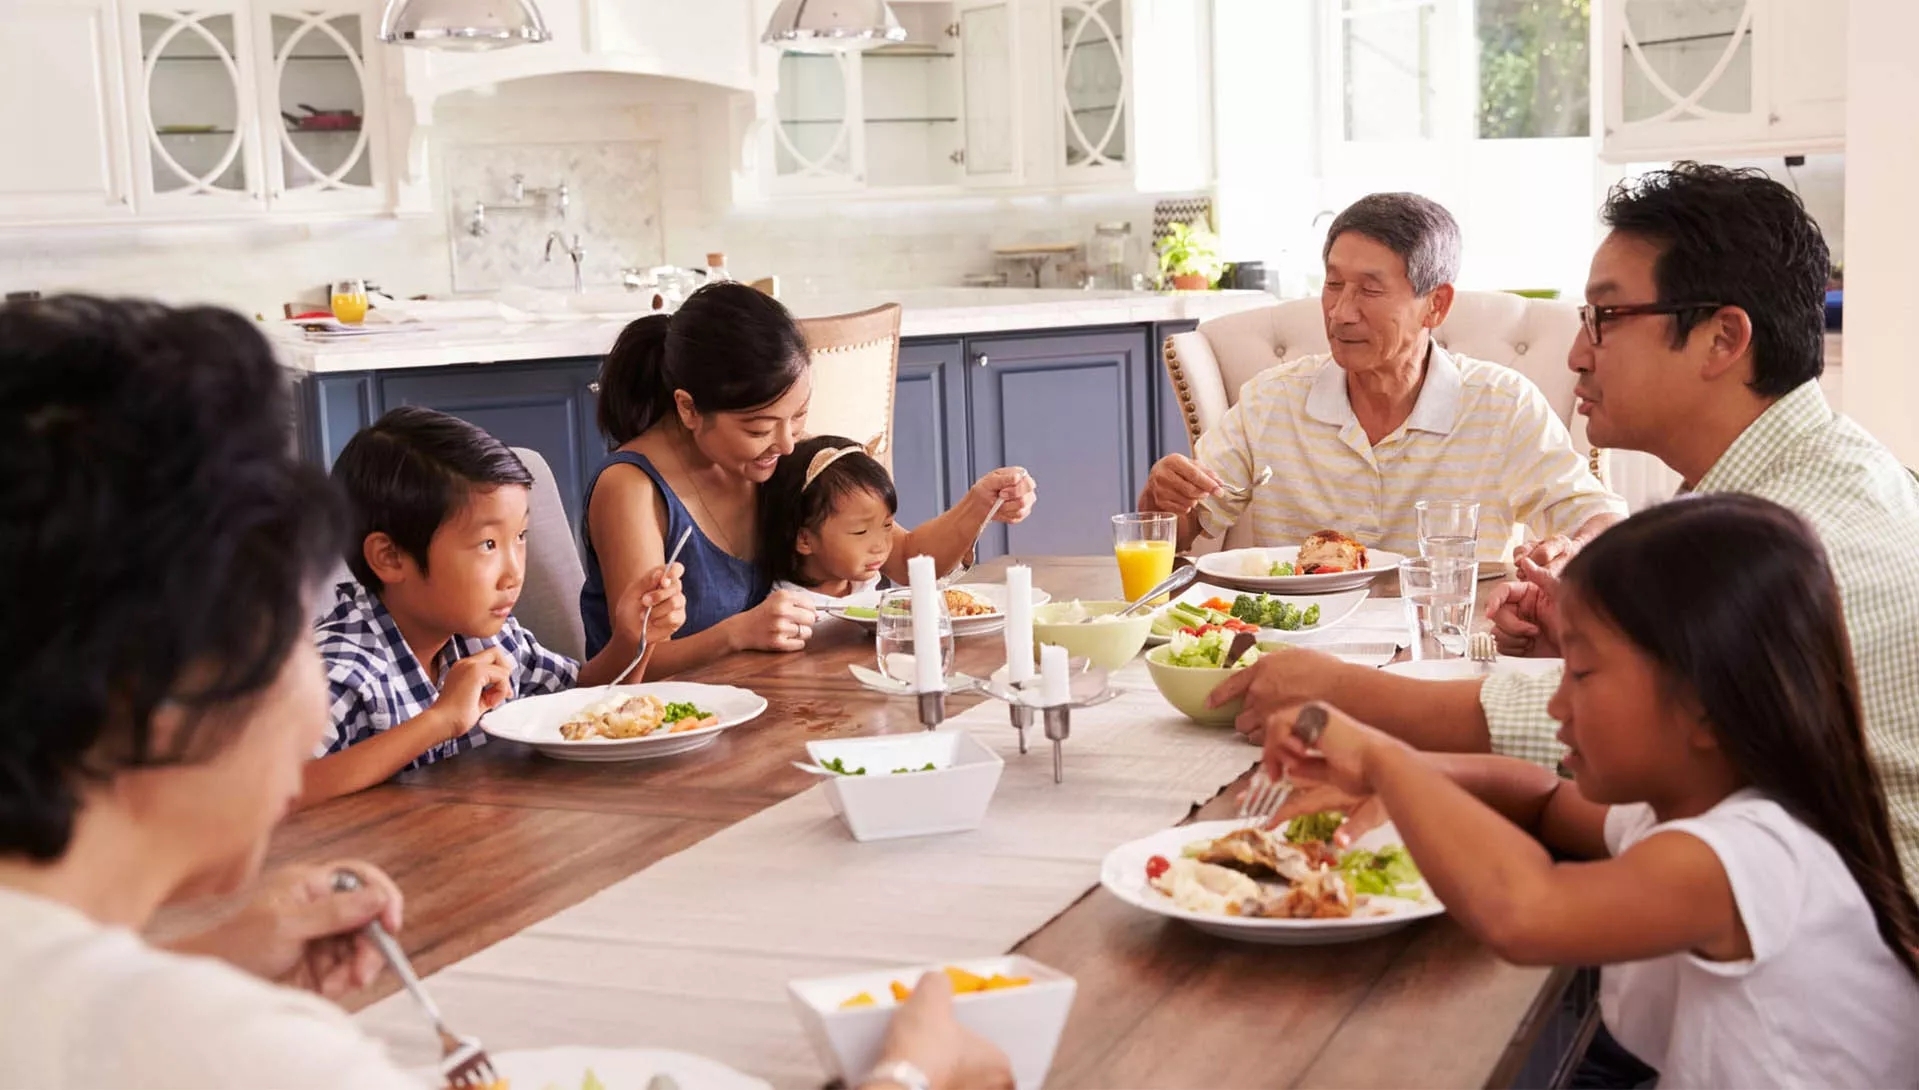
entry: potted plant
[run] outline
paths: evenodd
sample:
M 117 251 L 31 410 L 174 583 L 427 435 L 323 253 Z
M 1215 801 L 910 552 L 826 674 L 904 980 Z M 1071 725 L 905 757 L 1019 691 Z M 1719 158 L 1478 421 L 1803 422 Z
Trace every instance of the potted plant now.
M 1214 285 L 1223 272 L 1223 264 L 1219 258 L 1217 239 L 1213 234 L 1190 223 L 1169 224 L 1168 233 L 1157 246 L 1161 279 L 1179 290 L 1206 290 Z

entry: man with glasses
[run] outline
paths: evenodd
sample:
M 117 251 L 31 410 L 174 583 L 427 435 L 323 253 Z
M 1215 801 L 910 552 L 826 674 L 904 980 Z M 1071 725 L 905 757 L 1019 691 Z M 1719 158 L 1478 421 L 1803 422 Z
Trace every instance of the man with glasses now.
M 1797 511 L 1819 532 L 1842 592 L 1869 745 L 1886 794 L 1908 886 L 1919 887 L 1919 569 L 1919 484 L 1880 442 L 1828 406 L 1817 382 L 1823 369 L 1824 291 L 1830 264 L 1824 238 L 1794 192 L 1758 173 L 1682 162 L 1615 187 L 1601 213 L 1611 231 L 1592 259 L 1582 336 L 1569 353 L 1579 404 L 1595 444 L 1652 452 L 1681 475 L 1689 492 L 1740 492 L 1762 496 Z M 1214 701 L 1247 698 L 1238 729 L 1256 742 L 1297 703 L 1319 698 L 1428 751 L 1497 751 L 1552 765 L 1563 752 L 1546 705 L 1559 676 L 1497 673 L 1482 680 L 1425 681 L 1378 672 L 1297 648 L 1265 658 L 1215 691 Z M 1526 584 L 1496 596 L 1495 619 L 1510 650 L 1516 642 L 1537 655 L 1556 656 L 1551 578 L 1536 572 Z M 1326 800 L 1301 797 L 1291 809 L 1312 808 Z M 1756 662 L 1753 669 L 1791 668 Z

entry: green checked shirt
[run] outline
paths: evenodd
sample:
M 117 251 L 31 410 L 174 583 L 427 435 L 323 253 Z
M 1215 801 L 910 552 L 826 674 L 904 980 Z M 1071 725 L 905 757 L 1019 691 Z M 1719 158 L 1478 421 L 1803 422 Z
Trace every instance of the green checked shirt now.
M 1739 437 L 1697 485 L 1695 492 L 1740 492 L 1769 499 L 1797 512 L 1813 527 L 1825 547 L 1840 590 L 1860 687 L 1867 740 L 1888 801 L 1891 821 L 1908 887 L 1919 890 L 1919 566 L 1912 551 L 1919 540 L 1919 484 L 1888 450 L 1861 427 L 1830 409 L 1816 382 L 1807 382 L 1775 402 Z M 1559 680 L 1555 672 L 1545 675 L 1498 674 L 1485 681 L 1480 695 L 1495 751 L 1552 766 L 1564 752 L 1545 706 Z

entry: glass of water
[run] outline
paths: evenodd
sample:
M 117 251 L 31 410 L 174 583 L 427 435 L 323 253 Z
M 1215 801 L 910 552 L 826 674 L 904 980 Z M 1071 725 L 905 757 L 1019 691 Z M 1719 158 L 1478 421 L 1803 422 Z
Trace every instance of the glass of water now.
M 880 599 L 876 635 L 878 667 L 881 674 L 895 681 L 911 686 L 916 684 L 914 635 L 911 590 L 902 588 L 886 591 Z M 939 653 L 942 677 L 951 677 L 953 672 L 954 639 L 951 620 L 940 598 L 938 605 Z
M 1476 560 L 1477 529 L 1480 504 L 1476 502 L 1444 500 L 1421 500 L 1416 503 L 1417 533 L 1420 555 L 1425 558 L 1448 557 Z
M 1399 569 L 1401 594 L 1407 605 L 1409 624 L 1415 637 L 1413 645 L 1415 658 L 1464 657 L 1470 628 L 1476 577 L 1476 563 L 1471 557 L 1431 556 L 1401 561 Z

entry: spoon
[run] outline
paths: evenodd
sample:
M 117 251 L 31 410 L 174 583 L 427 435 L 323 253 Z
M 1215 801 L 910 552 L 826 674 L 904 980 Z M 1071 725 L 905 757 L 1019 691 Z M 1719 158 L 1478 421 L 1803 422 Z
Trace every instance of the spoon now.
M 825 768 L 819 765 L 795 760 L 791 762 L 792 766 L 802 771 L 821 776 L 828 777 L 834 776 L 839 774 L 830 769 Z
M 1269 466 L 1264 466 L 1249 486 L 1242 488 L 1228 488 L 1224 490 L 1226 495 L 1235 499 L 1246 499 L 1250 497 L 1253 491 L 1267 484 L 1273 476 L 1273 469 Z
M 1231 669 L 1257 642 L 1257 636 L 1253 633 L 1239 632 L 1234 635 L 1227 653 L 1221 663 L 1222 668 Z
M 1163 596 L 1170 595 L 1183 590 L 1198 578 L 1199 572 L 1195 566 L 1188 566 L 1177 570 L 1113 616 L 1124 617 L 1132 615 L 1145 608 L 1152 602 Z

